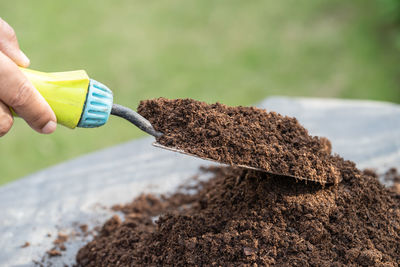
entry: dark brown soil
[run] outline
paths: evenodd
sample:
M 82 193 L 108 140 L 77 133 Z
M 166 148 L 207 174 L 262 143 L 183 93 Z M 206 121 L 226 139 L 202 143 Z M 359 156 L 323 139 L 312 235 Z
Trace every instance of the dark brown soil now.
M 219 104 L 210 105 L 192 100 L 174 100 L 158 99 L 142 102 L 138 111 L 165 135 L 158 142 L 231 164 L 247 164 L 270 171 L 311 178 L 322 183 L 333 180 L 335 185 L 302 182 L 288 177 L 234 167 L 212 168 L 208 170 L 215 176 L 206 182 L 198 182 L 193 194 L 187 194 L 180 191 L 170 196 L 142 195 L 129 204 L 115 206 L 114 210 L 121 211 L 124 215 L 123 220 L 116 215 L 106 222 L 94 240 L 79 250 L 76 260 L 79 266 L 307 266 L 400 266 L 400 196 L 393 191 L 382 186 L 373 172 L 359 172 L 353 163 L 331 155 L 331 146 L 329 140 L 310 136 L 297 120 L 259 109 L 242 107 L 232 108 Z
M 336 186 L 324 186 L 296 182 L 292 179 L 231 167 L 211 169 L 215 176 L 207 182 L 199 183 L 196 194 L 177 193 L 169 197 L 156 197 L 152 195 L 142 195 L 129 204 L 113 207 L 125 214 L 124 222 L 116 215 L 106 223 L 98 236 L 79 251 L 77 261 L 79 266 L 274 266 L 400 266 L 400 198 L 380 184 L 374 175 L 359 172 L 351 162 L 336 158 L 343 181 Z
M 141 101 L 137 111 L 152 123 L 156 130 L 165 134 L 156 141 L 165 146 L 177 148 L 196 155 L 232 165 L 244 165 L 262 169 L 272 173 L 304 178 L 322 183 L 337 183 L 340 177 L 339 172 L 331 156 L 331 143 L 325 138 L 311 137 L 307 130 L 298 123 L 297 119 L 284 116 L 253 107 L 231 107 L 218 103 L 211 105 L 190 99 L 169 100 L 164 98 Z

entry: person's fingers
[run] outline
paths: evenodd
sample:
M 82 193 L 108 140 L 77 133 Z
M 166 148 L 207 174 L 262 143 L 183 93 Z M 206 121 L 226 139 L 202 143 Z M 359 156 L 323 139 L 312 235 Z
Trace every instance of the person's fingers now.
M 41 133 L 47 134 L 53 132 L 56 128 L 56 117 L 49 105 L 41 95 L 34 87 L 14 62 L 0 51 L 0 100 L 8 106 L 13 108 L 15 112 L 27 122 L 32 128 Z
M 13 124 L 13 118 L 10 110 L 8 106 L 7 106 L 2 102 L 0 100 L 0 137 L 4 136 L 11 128 Z
M 30 63 L 29 59 L 28 58 L 20 49 L 15 32 L 13 29 L 7 22 L 0 18 L 0 51 L 2 52 L 10 58 L 18 65 L 22 67 L 28 67 Z

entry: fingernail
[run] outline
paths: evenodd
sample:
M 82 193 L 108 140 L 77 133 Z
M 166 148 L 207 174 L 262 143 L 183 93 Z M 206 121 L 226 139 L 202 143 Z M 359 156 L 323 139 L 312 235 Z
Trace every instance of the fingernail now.
M 45 134 L 49 134 L 55 131 L 57 126 L 57 124 L 53 121 L 49 121 L 41 130 L 42 133 Z
M 30 63 L 30 61 L 28 57 L 26 56 L 24 52 L 20 50 L 21 59 L 24 67 L 28 67 Z

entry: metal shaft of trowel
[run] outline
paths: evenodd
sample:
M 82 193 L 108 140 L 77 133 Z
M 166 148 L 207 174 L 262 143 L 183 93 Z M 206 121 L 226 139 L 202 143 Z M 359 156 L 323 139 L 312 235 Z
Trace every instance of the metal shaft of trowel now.
M 118 104 L 114 104 L 112 105 L 111 114 L 113 115 L 121 117 L 129 121 L 143 131 L 157 138 L 163 135 L 162 134 L 162 133 L 156 131 L 149 121 L 147 120 L 142 116 L 136 112 L 128 108 Z

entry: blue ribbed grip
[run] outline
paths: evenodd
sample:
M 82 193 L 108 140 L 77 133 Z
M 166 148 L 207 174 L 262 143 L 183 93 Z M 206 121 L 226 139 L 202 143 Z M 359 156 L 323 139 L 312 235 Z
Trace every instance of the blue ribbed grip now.
M 95 80 L 91 79 L 90 82 L 87 96 L 83 112 L 82 113 L 81 118 L 78 124 L 78 127 L 87 128 L 91 128 L 98 127 L 104 125 L 107 121 L 109 117 L 112 108 L 113 100 L 113 95 L 111 90 L 101 83 Z

